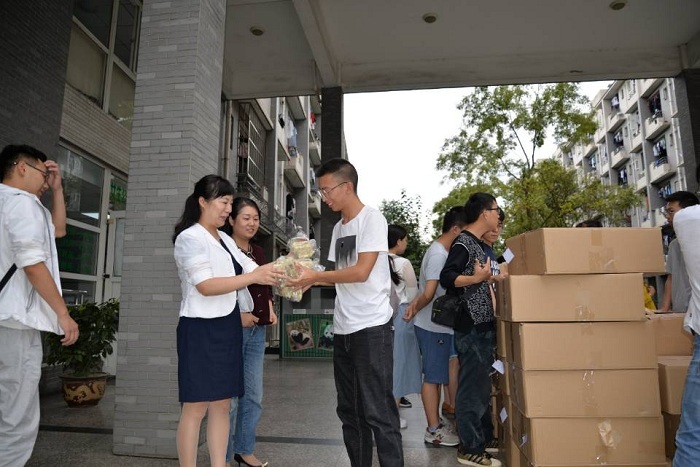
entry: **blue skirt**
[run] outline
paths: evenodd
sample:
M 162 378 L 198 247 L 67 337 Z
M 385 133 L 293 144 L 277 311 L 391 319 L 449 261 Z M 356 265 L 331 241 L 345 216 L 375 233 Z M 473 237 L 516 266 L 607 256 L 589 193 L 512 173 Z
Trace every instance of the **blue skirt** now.
M 409 304 L 405 303 L 400 305 L 397 315 L 394 319 L 394 350 L 393 355 L 394 359 L 393 378 L 393 393 L 396 399 L 411 394 L 420 394 L 422 386 L 422 361 L 413 321 L 406 322 L 402 318 L 408 305 Z
M 238 305 L 228 316 L 209 319 L 180 317 L 177 329 L 179 402 L 198 402 L 219 400 L 242 396 L 244 392 L 243 377 L 242 342 L 242 327 Z

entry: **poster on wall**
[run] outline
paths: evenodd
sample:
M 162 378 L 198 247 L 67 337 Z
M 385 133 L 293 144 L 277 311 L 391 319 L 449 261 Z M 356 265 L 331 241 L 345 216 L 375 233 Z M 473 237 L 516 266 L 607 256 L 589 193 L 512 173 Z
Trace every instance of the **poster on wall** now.
M 299 351 L 314 347 L 314 343 L 313 334 L 311 328 L 310 320 L 308 318 L 286 323 L 286 329 L 291 351 Z
M 333 339 L 334 335 L 333 320 L 320 320 L 318 335 L 318 349 L 333 351 Z

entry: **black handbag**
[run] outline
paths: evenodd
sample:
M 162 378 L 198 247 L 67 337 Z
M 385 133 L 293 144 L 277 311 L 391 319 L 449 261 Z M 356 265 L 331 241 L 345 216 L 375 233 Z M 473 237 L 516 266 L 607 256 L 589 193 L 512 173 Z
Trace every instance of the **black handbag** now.
M 449 294 L 445 294 L 435 299 L 432 306 L 431 321 L 434 323 L 446 326 L 453 328 L 456 321 L 457 317 L 461 310 L 462 302 L 461 296 Z

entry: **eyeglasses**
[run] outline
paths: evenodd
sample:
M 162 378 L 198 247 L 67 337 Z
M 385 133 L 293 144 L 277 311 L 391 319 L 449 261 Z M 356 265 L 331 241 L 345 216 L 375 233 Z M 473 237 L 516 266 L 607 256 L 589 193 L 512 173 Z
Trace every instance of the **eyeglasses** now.
M 488 211 L 497 211 L 501 209 L 498 207 L 494 207 L 496 208 L 486 208 L 483 210 Z
M 50 174 L 49 172 L 38 168 L 33 165 L 28 163 L 29 162 L 24 161 L 25 165 L 26 165 L 38 171 L 43 175 L 45 182 L 49 182 L 48 181 Z M 19 163 L 17 162 L 16 162 L 12 165 L 16 165 Z
M 326 199 L 329 194 L 337 188 L 344 184 L 348 183 L 348 181 L 344 181 L 333 187 L 329 189 L 319 189 L 318 191 L 322 199 Z

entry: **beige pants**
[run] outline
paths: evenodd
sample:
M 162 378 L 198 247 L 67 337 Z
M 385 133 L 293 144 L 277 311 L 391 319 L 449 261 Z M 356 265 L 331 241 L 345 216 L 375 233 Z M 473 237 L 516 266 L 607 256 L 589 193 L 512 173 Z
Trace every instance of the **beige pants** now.
M 18 330 L 0 325 L 0 467 L 23 467 L 31 456 L 38 431 L 39 421 L 39 402 L 38 385 L 41 374 L 42 350 L 40 332 L 36 330 Z

